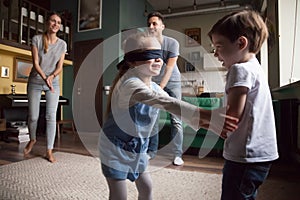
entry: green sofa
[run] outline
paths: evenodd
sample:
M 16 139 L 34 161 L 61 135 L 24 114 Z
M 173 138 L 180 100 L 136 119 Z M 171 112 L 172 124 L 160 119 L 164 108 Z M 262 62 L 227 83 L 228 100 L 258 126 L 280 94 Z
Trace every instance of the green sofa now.
M 218 153 L 222 153 L 224 140 L 220 138 L 212 132 L 202 128 L 197 131 L 194 130 L 190 127 L 187 124 L 183 123 L 183 130 L 184 134 L 183 149 L 192 148 L 211 150 L 215 150 Z M 212 110 L 218 108 L 222 106 L 222 98 L 214 97 L 205 98 L 195 97 L 189 97 L 183 96 L 182 100 L 198 106 L 204 109 Z M 160 112 L 159 126 L 160 124 L 159 141 L 159 146 L 161 147 L 168 144 L 171 140 L 170 131 L 170 114 L 162 110 Z

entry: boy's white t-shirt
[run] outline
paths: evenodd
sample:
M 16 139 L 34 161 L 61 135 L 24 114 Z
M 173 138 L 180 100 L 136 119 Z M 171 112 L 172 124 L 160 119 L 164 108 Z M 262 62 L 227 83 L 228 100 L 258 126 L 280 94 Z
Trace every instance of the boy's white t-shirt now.
M 236 64 L 230 67 L 227 74 L 227 80 L 225 88 L 226 93 L 231 87 L 243 86 L 248 88 L 248 93 L 243 114 L 238 125 L 238 130 L 228 134 L 228 138 L 225 140 L 223 153 L 223 157 L 228 160 L 238 162 L 247 163 L 271 161 L 277 159 L 278 157 L 275 122 L 271 95 L 269 87 L 262 69 L 257 59 L 255 57 L 248 61 L 248 62 Z

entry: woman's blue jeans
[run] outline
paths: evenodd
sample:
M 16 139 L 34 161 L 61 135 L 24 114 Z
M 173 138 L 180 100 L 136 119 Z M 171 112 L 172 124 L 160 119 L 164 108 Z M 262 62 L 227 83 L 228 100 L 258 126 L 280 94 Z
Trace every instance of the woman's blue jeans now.
M 239 163 L 226 160 L 224 166 L 223 170 L 222 191 L 221 200 L 253 200 L 256 198 L 258 189 L 261 184 L 265 181 L 269 172 L 271 166 L 271 162 L 251 163 Z
M 47 149 L 53 149 L 56 132 L 56 116 L 58 104 L 59 99 L 60 89 L 59 85 L 53 85 L 54 89 L 54 92 L 51 92 L 46 84 L 42 84 L 28 83 L 27 87 L 28 103 L 29 107 L 28 120 L 28 126 L 31 140 L 36 140 L 36 134 L 39 116 L 40 108 L 40 103 L 41 95 L 43 91 L 45 92 L 46 102 L 46 111 L 45 115 L 46 123 Z

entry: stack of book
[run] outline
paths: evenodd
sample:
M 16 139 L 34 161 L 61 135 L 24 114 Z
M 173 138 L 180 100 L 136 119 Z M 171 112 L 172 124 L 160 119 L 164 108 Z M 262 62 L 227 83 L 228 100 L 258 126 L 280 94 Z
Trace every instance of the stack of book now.
M 15 140 L 19 142 L 20 143 L 31 141 L 30 140 L 28 127 L 25 121 L 15 121 L 13 122 L 9 122 L 7 130 L 9 133 L 8 139 L 11 140 Z

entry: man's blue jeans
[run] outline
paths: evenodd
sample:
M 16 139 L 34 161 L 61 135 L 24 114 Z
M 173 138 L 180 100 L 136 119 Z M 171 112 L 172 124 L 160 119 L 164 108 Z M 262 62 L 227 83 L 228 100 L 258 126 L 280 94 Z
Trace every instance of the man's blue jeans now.
M 174 115 L 171 114 L 170 117 L 171 122 L 171 126 L 172 152 L 173 152 L 175 157 L 177 156 L 181 157 L 183 153 L 182 147 L 183 143 L 183 135 L 182 122 L 179 118 Z M 156 153 L 158 148 L 159 138 L 158 131 L 159 133 L 159 126 L 158 119 L 156 123 L 155 123 L 153 132 L 157 134 L 155 134 L 151 135 L 148 148 L 148 152 L 152 158 Z M 182 96 L 181 87 L 181 82 L 177 81 L 175 82 L 169 81 L 167 85 L 164 89 L 169 95 L 169 96 L 174 97 L 181 100 Z
M 221 200 L 252 200 L 256 199 L 258 187 L 265 181 L 269 172 L 271 166 L 271 162 L 251 163 L 239 163 L 226 160 L 224 165 L 223 172 L 222 189 L 222 193 Z
M 47 149 L 53 149 L 56 131 L 56 115 L 58 104 L 59 99 L 60 89 L 59 85 L 53 85 L 54 89 L 54 92 L 51 92 L 46 84 L 42 84 L 28 83 L 27 87 L 28 103 L 29 107 L 28 122 L 28 126 L 31 140 L 36 140 L 36 134 L 40 108 L 40 102 L 42 91 L 46 92 L 45 93 L 46 101 L 46 112 L 45 116 L 46 120 L 46 127 L 47 145 Z

